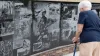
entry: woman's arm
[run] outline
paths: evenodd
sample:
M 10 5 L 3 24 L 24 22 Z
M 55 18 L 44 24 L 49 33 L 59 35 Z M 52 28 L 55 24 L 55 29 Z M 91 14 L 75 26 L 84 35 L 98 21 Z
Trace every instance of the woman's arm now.
M 82 24 L 78 24 L 76 33 L 75 37 L 79 38 L 80 35 L 83 29 L 84 25 Z
M 84 25 L 85 24 L 78 24 L 77 26 L 77 30 L 75 36 L 72 40 L 74 43 L 78 41 L 79 37 L 82 32 Z

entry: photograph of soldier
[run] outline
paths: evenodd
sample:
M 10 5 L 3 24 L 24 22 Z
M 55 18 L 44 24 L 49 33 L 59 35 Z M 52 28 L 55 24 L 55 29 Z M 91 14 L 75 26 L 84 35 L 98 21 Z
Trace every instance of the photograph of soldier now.
M 34 9 L 35 19 L 33 21 L 33 35 L 34 33 L 33 42 L 34 40 L 33 45 L 33 52 L 41 50 L 48 48 L 49 48 L 49 44 L 50 46 L 49 42 L 48 31 L 47 27 L 49 27 L 47 25 L 48 21 L 47 23 L 48 19 L 47 16 L 48 18 L 48 11 L 47 13 L 48 5 L 47 7 L 48 3 L 41 3 L 37 2 L 33 4 L 36 6 L 34 7 L 35 11 Z M 41 5 L 42 4 L 44 5 Z
M 59 36 L 59 27 L 60 13 L 60 4 L 58 3 L 51 3 L 39 2 L 35 2 L 34 5 L 34 13 L 33 13 L 35 16 L 33 22 L 33 36 L 34 34 L 33 41 L 33 52 L 39 51 L 37 52 L 44 50 L 56 47 L 58 46 Z M 53 42 L 56 42 L 57 45 L 54 45 Z

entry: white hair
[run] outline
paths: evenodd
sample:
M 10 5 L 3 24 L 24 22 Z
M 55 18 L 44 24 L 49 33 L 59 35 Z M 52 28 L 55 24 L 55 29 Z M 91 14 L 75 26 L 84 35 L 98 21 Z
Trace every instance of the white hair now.
M 90 11 L 92 7 L 92 3 L 91 2 L 87 0 L 84 0 L 80 2 L 78 6 L 78 9 L 86 7 L 89 8 Z

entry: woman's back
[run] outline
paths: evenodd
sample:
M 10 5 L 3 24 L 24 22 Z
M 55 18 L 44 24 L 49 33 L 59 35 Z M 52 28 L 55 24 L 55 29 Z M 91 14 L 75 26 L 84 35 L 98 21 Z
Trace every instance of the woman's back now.
M 83 16 L 79 18 L 83 18 L 79 20 L 79 23 L 81 23 L 83 19 L 84 25 L 83 30 L 80 36 L 81 43 L 92 42 L 96 41 L 100 41 L 100 20 L 98 16 L 91 10 L 87 11 L 86 11 L 79 13 Z

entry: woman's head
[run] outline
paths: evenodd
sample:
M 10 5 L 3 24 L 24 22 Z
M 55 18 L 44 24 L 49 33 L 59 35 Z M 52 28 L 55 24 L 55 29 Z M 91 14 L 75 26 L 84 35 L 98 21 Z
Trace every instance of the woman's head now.
M 84 0 L 80 2 L 78 6 L 78 8 L 80 12 L 84 11 L 91 10 L 92 6 L 91 2 L 87 0 Z

